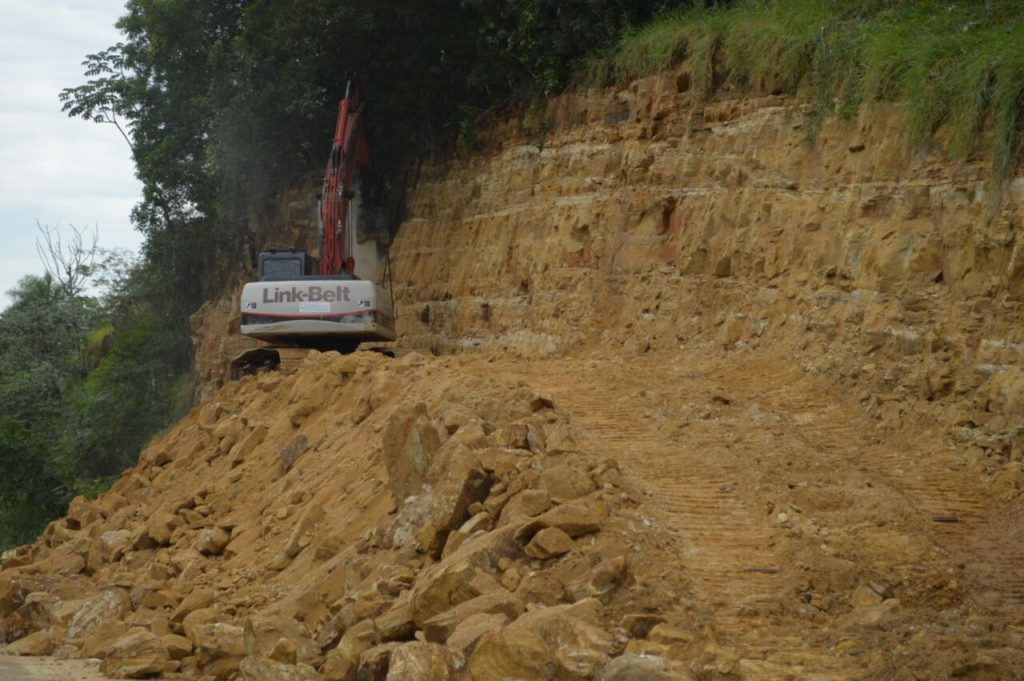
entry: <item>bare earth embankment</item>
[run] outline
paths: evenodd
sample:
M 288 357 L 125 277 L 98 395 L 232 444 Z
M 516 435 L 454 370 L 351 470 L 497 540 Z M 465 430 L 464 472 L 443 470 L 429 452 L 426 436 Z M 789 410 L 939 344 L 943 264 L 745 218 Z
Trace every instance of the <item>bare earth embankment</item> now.
M 549 104 L 546 138 L 510 122 L 483 135 L 480 149 L 421 168 L 393 254 L 402 346 L 421 350 L 394 360 L 363 352 L 345 358 L 312 353 L 293 374 L 268 374 L 221 386 L 238 304 L 215 300 L 194 317 L 204 402 L 145 451 L 136 467 L 98 500 L 77 499 L 35 544 L 6 555 L 0 577 L 0 636 L 10 653 L 96 658 L 107 675 L 258 681 L 384 679 L 1024 679 L 1024 338 L 1022 330 L 1024 177 L 994 191 L 983 163 L 949 164 L 939 148 L 911 156 L 902 143 L 899 106 L 866 106 L 854 121 L 827 121 L 809 147 L 802 101 L 784 96 L 749 97 L 725 87 L 706 103 L 693 96 L 686 67 L 621 88 L 559 98 Z

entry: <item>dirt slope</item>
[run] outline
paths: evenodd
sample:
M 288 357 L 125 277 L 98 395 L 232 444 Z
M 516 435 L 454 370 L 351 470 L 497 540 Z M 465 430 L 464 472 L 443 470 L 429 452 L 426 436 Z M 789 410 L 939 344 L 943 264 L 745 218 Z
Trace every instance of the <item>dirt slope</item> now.
M 351 679 L 409 668 L 394 678 L 472 678 L 592 676 L 642 643 L 656 624 L 663 642 L 702 650 L 713 642 L 692 624 L 686 574 L 662 569 L 674 556 L 665 536 L 655 531 L 639 495 L 615 463 L 578 446 L 575 427 L 550 398 L 517 381 L 466 372 L 455 359 L 428 360 L 415 354 L 394 362 L 372 352 L 345 357 L 313 353 L 293 375 L 270 374 L 229 385 L 145 450 L 140 463 L 95 503 L 76 498 L 66 518 L 52 523 L 38 543 L 6 554 L 0 578 L 0 630 L 11 654 L 103 657 L 102 670 L 117 678 L 179 673 L 186 677 Z M 666 670 L 682 663 L 664 660 Z
M 100 658 L 107 674 L 255 681 L 385 679 L 836 679 L 1024 679 L 1024 333 L 1022 329 L 1024 176 L 995 189 L 981 161 L 949 166 L 940 144 L 912 156 L 902 144 L 899 107 L 867 107 L 855 121 L 827 121 L 810 147 L 800 99 L 722 90 L 706 103 L 693 96 L 686 68 L 623 87 L 552 100 L 543 136 L 512 121 L 484 133 L 481 148 L 423 166 L 393 250 L 402 343 L 425 351 L 392 361 L 368 352 L 342 358 L 314 353 L 291 375 L 269 374 L 220 387 L 228 354 L 237 347 L 237 301 L 213 301 L 193 318 L 204 403 L 152 445 L 109 493 L 95 501 L 77 500 L 37 543 L 5 555 L 0 577 L 0 637 L 9 653 Z M 313 243 L 301 220 L 285 241 Z
M 900 428 L 884 428 L 823 377 L 809 376 L 775 353 L 749 352 L 726 359 L 693 347 L 670 355 L 622 359 L 604 356 L 518 363 L 512 371 L 538 388 L 549 390 L 575 419 L 595 451 L 616 455 L 659 512 L 663 531 L 678 538 L 681 568 L 690 578 L 702 618 L 744 657 L 765 658 L 777 678 L 944 678 L 956 670 L 967 677 L 1018 678 L 1022 662 L 1019 649 L 1024 633 L 1024 542 L 1021 497 L 984 473 L 973 458 L 949 444 L 940 425 L 911 417 Z
M 763 350 L 721 356 L 704 344 L 628 360 L 599 350 L 537 361 L 497 355 L 389 360 L 368 352 L 345 358 L 314 353 L 293 376 L 266 375 L 226 387 L 147 450 L 140 465 L 97 502 L 75 501 L 67 519 L 53 524 L 39 543 L 8 556 L 0 580 L 0 603 L 9 652 L 103 657 L 107 674 L 257 679 L 448 678 L 739 678 L 744 679 L 1017 678 L 1023 666 L 1021 495 L 944 439 L 943 428 L 911 413 L 896 427 L 870 416 L 826 376 L 809 375 L 783 356 Z

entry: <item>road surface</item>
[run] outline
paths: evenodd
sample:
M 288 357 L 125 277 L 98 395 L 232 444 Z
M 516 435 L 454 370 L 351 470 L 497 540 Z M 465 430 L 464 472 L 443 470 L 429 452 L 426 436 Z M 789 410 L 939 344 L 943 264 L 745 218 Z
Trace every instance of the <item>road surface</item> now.
M 58 660 L 51 658 L 16 657 L 0 654 L 0 681 L 107 681 L 106 677 L 99 672 L 97 664 L 91 664 L 82 660 Z

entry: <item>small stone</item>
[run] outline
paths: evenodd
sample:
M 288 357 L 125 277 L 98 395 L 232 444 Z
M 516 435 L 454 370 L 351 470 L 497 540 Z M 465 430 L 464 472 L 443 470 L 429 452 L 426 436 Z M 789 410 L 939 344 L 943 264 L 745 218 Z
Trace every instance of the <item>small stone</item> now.
M 230 541 L 230 534 L 224 530 L 218 527 L 201 529 L 193 547 L 202 554 L 209 556 L 219 556 Z

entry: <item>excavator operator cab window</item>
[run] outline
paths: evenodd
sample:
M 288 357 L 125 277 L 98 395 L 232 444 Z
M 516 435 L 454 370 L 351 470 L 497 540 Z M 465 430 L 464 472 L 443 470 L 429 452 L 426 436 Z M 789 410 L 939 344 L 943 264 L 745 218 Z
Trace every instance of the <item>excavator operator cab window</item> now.
M 282 252 L 263 252 L 259 254 L 259 275 L 261 281 L 276 280 L 288 280 L 302 278 L 310 273 L 310 257 L 303 251 L 284 251 Z

